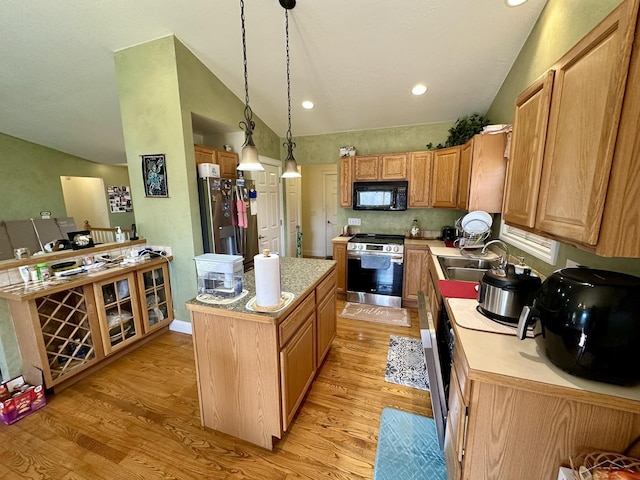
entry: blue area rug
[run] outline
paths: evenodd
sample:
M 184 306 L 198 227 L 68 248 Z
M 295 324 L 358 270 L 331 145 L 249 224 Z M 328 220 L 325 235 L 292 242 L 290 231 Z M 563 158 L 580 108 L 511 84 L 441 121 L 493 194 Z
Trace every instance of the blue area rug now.
M 424 349 L 420 339 L 391 335 L 390 337 L 387 362 L 386 366 L 385 377 L 386 382 L 407 386 L 423 390 L 429 390 L 429 386 Z
M 381 416 L 373 478 L 375 480 L 447 480 L 446 469 L 443 453 L 439 448 L 435 423 L 433 419 L 391 408 L 384 408 Z

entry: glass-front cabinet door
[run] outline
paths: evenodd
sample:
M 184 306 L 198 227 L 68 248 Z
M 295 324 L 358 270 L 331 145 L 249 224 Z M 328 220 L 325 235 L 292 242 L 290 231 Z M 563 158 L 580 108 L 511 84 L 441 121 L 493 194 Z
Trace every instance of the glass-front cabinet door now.
M 145 297 L 141 303 L 142 307 L 142 316 L 145 333 L 158 329 L 173 320 L 173 310 L 168 268 L 166 263 L 151 267 L 147 269 L 138 270 L 138 283 L 140 287 L 140 294 Z
M 96 303 L 105 354 L 107 355 L 128 345 L 142 336 L 142 329 L 135 273 L 128 273 L 100 282 L 93 283 L 96 297 Z

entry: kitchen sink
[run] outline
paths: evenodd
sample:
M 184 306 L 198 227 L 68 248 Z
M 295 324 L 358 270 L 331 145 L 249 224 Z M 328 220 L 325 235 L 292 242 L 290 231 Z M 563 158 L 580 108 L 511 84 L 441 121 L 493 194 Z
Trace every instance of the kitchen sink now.
M 485 272 L 491 268 L 491 262 L 486 259 L 478 259 L 463 257 L 456 257 L 438 256 L 438 260 L 442 268 L 443 273 L 446 279 L 453 280 L 475 282 L 480 282 Z

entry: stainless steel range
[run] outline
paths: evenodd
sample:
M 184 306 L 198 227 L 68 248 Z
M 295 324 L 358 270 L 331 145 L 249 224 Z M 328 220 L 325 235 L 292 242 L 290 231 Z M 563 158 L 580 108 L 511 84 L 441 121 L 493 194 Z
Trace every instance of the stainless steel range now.
M 402 297 L 404 246 L 404 236 L 400 235 L 374 234 L 356 234 L 347 244 L 347 300 L 353 302 L 400 308 Z

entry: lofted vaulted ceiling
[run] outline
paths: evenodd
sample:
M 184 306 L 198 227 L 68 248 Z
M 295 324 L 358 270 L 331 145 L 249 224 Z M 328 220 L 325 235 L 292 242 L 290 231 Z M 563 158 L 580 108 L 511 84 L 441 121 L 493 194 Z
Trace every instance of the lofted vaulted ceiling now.
M 519 7 L 506 7 L 504 0 L 299 0 L 290 14 L 291 83 L 293 136 L 451 121 L 474 112 L 485 113 L 500 87 L 547 0 L 531 0 Z M 64 0 L 3 1 L 0 25 L 2 47 L 0 51 L 0 132 L 100 163 L 117 164 L 126 163 L 113 56 L 112 52 L 174 33 L 236 96 L 244 100 L 244 89 L 239 0 Z M 287 129 L 284 11 L 277 0 L 245 0 L 250 100 L 252 110 L 283 138 Z M 416 83 L 426 83 L 429 91 L 420 97 L 409 92 Z M 317 107 L 305 111 L 299 103 L 309 98 Z

